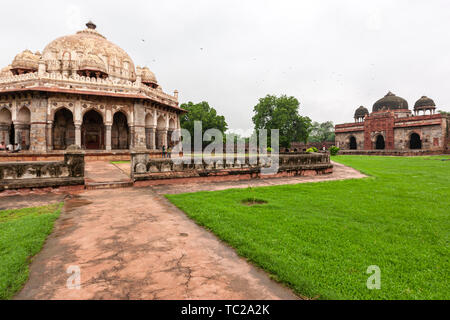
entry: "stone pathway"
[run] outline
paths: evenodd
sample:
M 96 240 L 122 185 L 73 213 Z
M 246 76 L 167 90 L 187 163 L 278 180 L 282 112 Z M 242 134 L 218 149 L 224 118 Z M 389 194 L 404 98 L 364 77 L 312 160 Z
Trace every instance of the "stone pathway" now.
M 269 278 L 267 274 L 238 257 L 234 251 L 210 233 L 197 225 L 162 197 L 147 188 L 129 188 L 108 190 L 89 190 L 66 201 L 64 211 L 55 225 L 55 230 L 48 239 L 43 249 L 33 260 L 30 272 L 30 279 L 15 299 L 298 299 L 292 292 Z M 67 289 L 66 284 L 69 275 L 65 272 L 69 266 L 78 266 L 81 271 L 81 289 Z
M 131 178 L 115 165 L 107 161 L 86 161 L 85 164 L 85 181 L 88 183 L 96 183 L 125 182 L 130 180 Z M 128 163 L 128 168 L 130 165 Z
M 273 185 L 366 177 L 357 171 L 339 164 L 335 164 L 335 173 L 325 176 L 284 178 L 229 182 L 157 186 L 153 187 L 100 190 L 89 190 L 66 196 L 64 209 L 43 249 L 33 260 L 30 270 L 30 279 L 15 299 L 299 299 L 290 290 L 270 279 L 268 274 L 253 266 L 240 257 L 229 247 L 203 228 L 197 225 L 181 211 L 167 201 L 161 194 Z M 65 272 L 69 266 L 78 266 L 81 271 L 81 289 L 68 289 L 65 284 L 70 275 Z M 88 163 L 87 168 L 97 180 L 108 179 L 104 163 Z M 31 200 L 20 201 L 16 196 L 1 199 L 3 207 L 13 206 L 18 203 L 31 204 Z M 41 201 L 58 201 L 54 194 L 41 195 Z

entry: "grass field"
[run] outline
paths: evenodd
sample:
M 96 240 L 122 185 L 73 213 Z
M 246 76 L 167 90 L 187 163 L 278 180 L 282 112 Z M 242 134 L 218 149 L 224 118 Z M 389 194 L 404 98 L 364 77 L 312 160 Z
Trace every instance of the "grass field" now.
M 354 167 L 371 177 L 363 179 L 302 184 L 173 195 L 165 196 L 199 224 L 204 226 L 235 248 L 239 254 L 271 273 L 275 279 L 285 283 L 302 296 L 323 299 L 450 299 L 450 272 L 449 263 L 450 162 L 448 157 L 399 157 L 337 156 L 333 160 Z M 377 265 L 381 271 L 381 290 L 369 290 L 366 285 L 369 276 L 366 272 L 370 265 Z M 254 205 L 241 202 L 249 199 L 268 202 Z
M 47 236 L 51 233 L 54 222 L 59 215 L 62 204 L 47 205 L 49 206 L 11 210 L 4 210 L 0 211 L 0 299 L 11 299 L 15 293 L 20 290 L 28 278 L 31 258 L 41 250 Z

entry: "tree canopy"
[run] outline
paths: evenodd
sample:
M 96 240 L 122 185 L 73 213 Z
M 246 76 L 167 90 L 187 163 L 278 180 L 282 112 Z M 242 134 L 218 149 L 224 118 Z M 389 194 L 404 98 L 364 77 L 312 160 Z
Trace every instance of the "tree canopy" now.
M 310 126 L 310 131 L 308 141 L 313 142 L 323 142 L 328 141 L 333 142 L 335 139 L 334 126 L 333 122 L 329 121 L 321 123 L 315 122 L 313 122 L 311 128 Z
M 307 141 L 311 119 L 299 115 L 299 102 L 295 97 L 291 96 L 282 95 L 278 97 L 274 95 L 268 95 L 265 97 L 259 99 L 259 103 L 254 108 L 254 115 L 252 119 L 255 126 L 255 130 L 265 129 L 269 131 L 272 129 L 279 129 L 279 145 L 282 147 L 289 148 L 291 143 L 295 141 Z M 268 131 L 268 140 L 270 145 L 270 134 Z
M 184 129 L 188 130 L 192 137 L 194 137 L 194 121 L 202 121 L 202 138 L 206 130 L 211 129 L 217 129 L 223 133 L 229 128 L 225 120 L 225 116 L 218 115 L 215 109 L 209 106 L 208 102 L 203 101 L 195 104 L 192 102 L 185 103 L 180 106 L 189 112 L 183 114 L 180 120 L 180 126 Z

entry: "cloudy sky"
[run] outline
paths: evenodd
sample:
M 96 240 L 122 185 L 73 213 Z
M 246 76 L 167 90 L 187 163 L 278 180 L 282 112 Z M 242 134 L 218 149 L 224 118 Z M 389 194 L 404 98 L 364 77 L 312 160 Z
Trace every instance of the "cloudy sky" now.
M 250 130 L 253 106 L 266 94 L 284 94 L 296 96 L 301 103 L 300 113 L 320 122 L 330 120 L 336 123 L 351 122 L 355 108 L 363 104 L 371 110 L 374 102 L 390 90 L 408 100 L 410 108 L 420 96 L 426 95 L 434 99 L 439 109 L 450 111 L 450 1 L 446 0 L 317 0 L 267 1 L 257 0 L 125 1 L 2 1 L 1 6 L 0 32 L 2 43 L 0 54 L 0 67 L 8 65 L 19 51 L 26 49 L 42 51 L 46 44 L 58 37 L 83 29 L 86 22 L 91 19 L 98 25 L 97 30 L 127 51 L 137 65 L 147 65 L 153 70 L 164 90 L 171 93 L 178 88 L 181 102 L 205 100 L 225 116 L 230 128 L 236 130 Z

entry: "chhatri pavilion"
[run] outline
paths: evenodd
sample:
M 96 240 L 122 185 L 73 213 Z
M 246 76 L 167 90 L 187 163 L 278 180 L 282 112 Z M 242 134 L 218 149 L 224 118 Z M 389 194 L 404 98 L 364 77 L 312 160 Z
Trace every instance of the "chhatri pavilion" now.
M 171 138 L 173 133 L 180 129 L 179 117 L 185 111 L 179 107 L 177 90 L 173 95 L 164 93 L 153 72 L 147 67 L 135 67 L 133 60 L 123 49 L 109 41 L 97 31 L 95 23 L 89 22 L 86 29 L 57 39 L 48 44 L 41 53 L 26 50 L 16 56 L 11 64 L 0 71 L 0 141 L 9 144 L 19 143 L 24 150 L 41 153 L 45 153 L 55 150 L 63 150 L 74 144 L 84 149 L 103 150 L 115 150 L 128 149 L 136 147 L 154 150 L 174 144 Z

